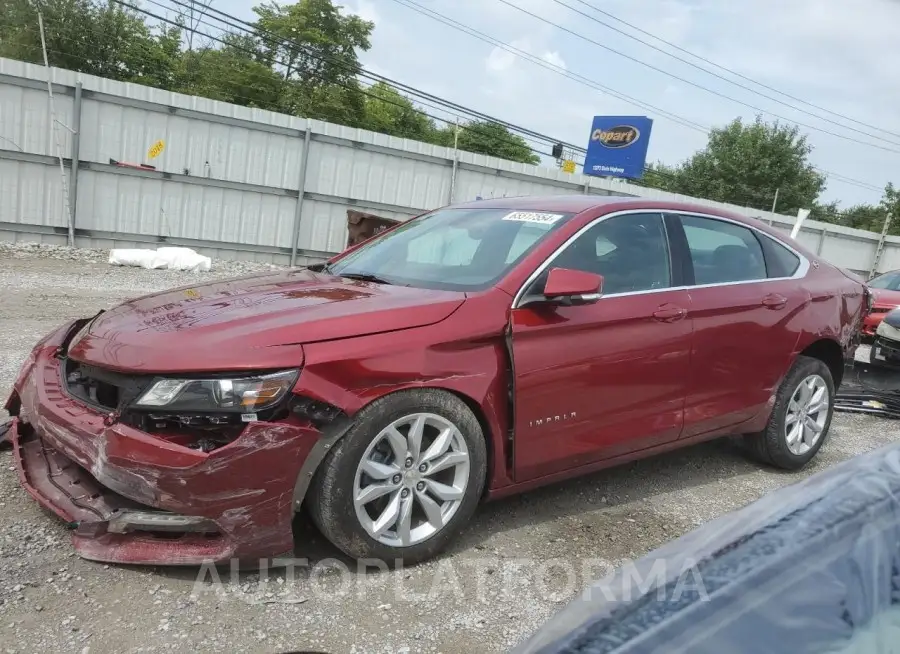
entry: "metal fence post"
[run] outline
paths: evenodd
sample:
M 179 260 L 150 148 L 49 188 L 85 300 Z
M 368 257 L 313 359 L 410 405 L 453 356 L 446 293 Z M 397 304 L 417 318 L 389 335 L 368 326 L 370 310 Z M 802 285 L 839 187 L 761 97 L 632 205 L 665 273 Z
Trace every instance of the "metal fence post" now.
M 293 237 L 290 261 L 290 268 L 295 266 L 297 252 L 299 244 L 299 229 L 302 215 L 303 199 L 304 201 L 306 176 L 308 163 L 311 138 L 311 129 L 307 120 L 307 125 L 304 136 L 299 175 L 298 196 L 295 212 L 293 227 Z
M 82 102 L 82 95 L 83 87 L 82 82 L 76 82 L 73 111 L 73 130 L 71 155 L 70 178 L 70 211 L 71 215 L 70 228 L 74 247 L 74 236 L 78 206 L 77 202 L 78 176 L 80 157 L 80 145 Z
M 820 234 L 820 237 L 817 245 L 816 254 L 820 256 L 822 252 L 826 236 L 828 232 L 827 228 L 823 228 Z

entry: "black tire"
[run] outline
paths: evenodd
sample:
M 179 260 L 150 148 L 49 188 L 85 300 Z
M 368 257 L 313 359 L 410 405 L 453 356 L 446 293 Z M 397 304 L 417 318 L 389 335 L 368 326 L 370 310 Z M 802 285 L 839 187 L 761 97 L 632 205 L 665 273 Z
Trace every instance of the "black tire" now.
M 12 420 L 0 423 L 0 450 L 12 448 L 12 444 L 9 439 L 8 435 L 12 427 Z
M 745 435 L 745 441 L 752 455 L 761 462 L 786 470 L 794 471 L 802 468 L 813 459 L 827 438 L 833 416 L 835 391 L 833 377 L 828 366 L 819 359 L 803 356 L 799 356 L 783 380 L 777 392 L 773 409 L 766 429 L 758 433 Z M 825 381 L 829 396 L 829 404 L 822 434 L 817 441 L 807 452 L 798 455 L 790 451 L 787 442 L 785 424 L 789 403 L 800 383 L 811 375 L 817 375 Z
M 393 393 L 372 403 L 358 413 L 350 430 L 335 446 L 319 467 L 307 496 L 307 506 L 313 522 L 327 539 L 346 554 L 357 559 L 377 559 L 392 567 L 399 562 L 409 565 L 433 558 L 445 548 L 469 520 L 480 502 L 487 472 L 487 456 L 485 436 L 477 418 L 464 402 L 451 393 L 435 389 L 416 389 Z M 409 546 L 393 547 L 372 538 L 357 518 L 353 497 L 357 469 L 368 447 L 384 428 L 405 416 L 418 413 L 433 413 L 453 423 L 464 440 L 469 456 L 469 472 L 465 492 L 455 513 L 443 527 L 427 539 Z

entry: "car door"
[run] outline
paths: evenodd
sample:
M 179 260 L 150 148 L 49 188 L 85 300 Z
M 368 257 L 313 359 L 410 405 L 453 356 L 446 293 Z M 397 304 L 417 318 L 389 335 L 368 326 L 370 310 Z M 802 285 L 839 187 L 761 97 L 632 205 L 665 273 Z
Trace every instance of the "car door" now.
M 688 290 L 672 288 L 680 284 L 681 267 L 672 265 L 662 214 L 629 212 L 596 219 L 584 228 L 532 275 L 511 310 L 511 342 L 515 380 L 514 403 L 515 427 L 514 460 L 516 481 L 525 481 L 678 439 L 683 425 L 683 406 L 689 369 L 691 334 Z M 551 268 L 567 268 L 601 274 L 604 280 L 601 299 L 592 305 L 566 306 L 541 301 L 544 280 Z
M 670 223 L 674 248 L 685 247 L 689 253 L 693 277 L 689 284 L 693 337 L 690 380 L 685 407 L 684 438 L 716 431 L 726 432 L 764 411 L 775 388 L 788 368 L 792 354 L 800 336 L 798 314 L 809 301 L 809 295 L 797 277 L 802 262 L 799 256 L 767 235 L 737 222 L 713 216 L 680 215 L 677 223 Z

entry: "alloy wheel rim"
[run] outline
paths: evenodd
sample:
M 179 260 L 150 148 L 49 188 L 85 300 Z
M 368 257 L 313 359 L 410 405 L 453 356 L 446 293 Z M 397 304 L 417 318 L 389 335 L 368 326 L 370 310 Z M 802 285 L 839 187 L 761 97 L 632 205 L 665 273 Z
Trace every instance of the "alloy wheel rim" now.
M 435 535 L 451 520 L 463 501 L 469 480 L 470 460 L 468 448 L 459 429 L 444 417 L 430 413 L 417 413 L 402 417 L 381 430 L 367 448 L 358 466 L 354 480 L 353 499 L 357 519 L 369 536 L 380 543 L 393 547 L 408 547 L 422 542 Z
M 795 455 L 803 455 L 810 451 L 819 441 L 823 436 L 830 406 L 830 394 L 825 380 L 820 375 L 810 375 L 799 384 L 789 400 L 788 408 L 785 420 L 785 436 L 787 445 L 790 452 Z

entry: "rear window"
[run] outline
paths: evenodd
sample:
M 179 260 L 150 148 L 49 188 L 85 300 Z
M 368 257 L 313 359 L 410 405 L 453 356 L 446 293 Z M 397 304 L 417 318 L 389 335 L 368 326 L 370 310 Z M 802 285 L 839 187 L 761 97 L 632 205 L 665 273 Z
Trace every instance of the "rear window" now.
M 780 278 L 793 276 L 799 268 L 801 262 L 800 258 L 786 247 L 777 242 L 773 239 L 761 234 L 759 238 L 763 247 L 769 278 Z

